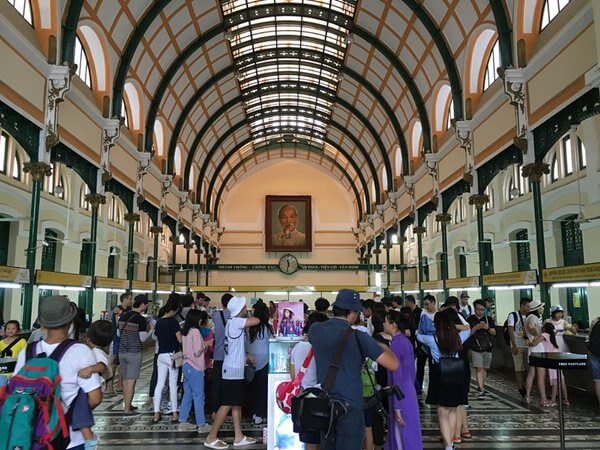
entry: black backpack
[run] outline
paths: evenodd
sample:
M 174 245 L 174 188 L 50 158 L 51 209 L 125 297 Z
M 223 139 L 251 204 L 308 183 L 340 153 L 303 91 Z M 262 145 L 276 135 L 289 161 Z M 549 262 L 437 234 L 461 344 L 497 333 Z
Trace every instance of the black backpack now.
M 518 320 L 522 320 L 520 316 L 519 312 L 514 311 L 509 314 L 509 315 L 503 325 L 502 334 L 506 345 L 510 347 L 511 343 L 510 336 L 509 332 L 508 319 L 511 315 L 515 315 L 515 324 L 516 324 Z
M 595 356 L 600 357 L 600 321 L 597 321 L 592 330 L 590 335 L 589 340 L 587 345 L 590 352 Z

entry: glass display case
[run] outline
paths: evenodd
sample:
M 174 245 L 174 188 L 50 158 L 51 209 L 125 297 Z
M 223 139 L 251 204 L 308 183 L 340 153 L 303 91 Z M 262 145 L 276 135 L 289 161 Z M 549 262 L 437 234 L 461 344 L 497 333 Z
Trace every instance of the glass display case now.
M 276 338 L 269 341 L 269 364 L 268 387 L 268 423 L 267 446 L 267 450 L 302 450 L 306 447 L 299 440 L 297 434 L 293 432 L 293 427 L 291 415 L 284 413 L 277 405 L 275 393 L 278 385 L 282 382 L 290 380 L 290 357 L 292 349 L 302 338 Z

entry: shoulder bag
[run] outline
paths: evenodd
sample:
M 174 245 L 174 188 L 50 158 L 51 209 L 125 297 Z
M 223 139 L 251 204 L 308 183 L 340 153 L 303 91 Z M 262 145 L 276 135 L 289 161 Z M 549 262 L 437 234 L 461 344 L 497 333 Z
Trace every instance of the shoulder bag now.
M 17 338 L 10 344 L 0 353 L 0 357 L 5 358 L 15 358 L 14 354 L 13 356 L 12 348 L 21 341 L 24 339 L 22 338 Z
M 474 351 L 480 353 L 491 352 L 493 347 L 493 343 L 491 334 L 486 330 L 478 330 L 469 340 L 469 348 Z M 487 317 L 484 318 L 489 327 L 489 321 Z
M 465 362 L 462 358 L 453 356 L 444 355 L 442 354 L 439 360 L 440 370 L 440 382 L 452 385 L 462 385 L 466 380 L 467 373 L 466 370 Z M 434 338 L 439 350 L 439 345 L 437 341 L 437 337 Z M 454 354 L 458 356 L 458 353 Z
M 307 389 L 298 396 L 292 399 L 292 420 L 301 430 L 309 430 L 323 433 L 327 437 L 335 426 L 337 419 L 344 415 L 347 411 L 345 402 L 330 398 L 330 392 L 333 387 L 337 374 L 343 353 L 349 338 L 354 331 L 350 326 L 342 336 L 337 347 L 328 371 L 325 382 L 322 388 L 314 387 Z
M 276 401 L 279 408 L 286 414 L 290 414 L 292 409 L 292 399 L 300 394 L 302 390 L 301 385 L 306 371 L 313 357 L 313 350 L 311 347 L 300 369 L 293 380 L 284 381 L 279 384 L 276 389 Z

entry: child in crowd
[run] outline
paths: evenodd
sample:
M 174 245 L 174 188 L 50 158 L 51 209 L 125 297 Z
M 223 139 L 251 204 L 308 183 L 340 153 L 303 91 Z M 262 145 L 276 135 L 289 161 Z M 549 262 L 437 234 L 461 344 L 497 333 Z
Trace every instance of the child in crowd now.
M 560 346 L 557 340 L 555 326 L 550 322 L 546 322 L 543 327 L 541 335 L 544 339 L 543 344 L 545 351 L 549 353 L 560 352 Z M 549 369 L 548 374 L 551 387 L 552 388 L 550 406 L 556 406 L 558 386 L 557 381 L 557 370 L 553 369 Z M 568 394 L 565 380 L 562 376 L 562 385 L 564 401 L 564 406 L 569 406 Z
M 106 387 L 106 383 L 112 379 L 111 367 L 109 363 L 108 356 L 104 349 L 109 346 L 113 338 L 113 328 L 110 322 L 105 320 L 99 320 L 91 324 L 87 332 L 88 339 L 87 344 L 93 352 L 97 362 L 93 365 L 80 370 L 78 375 L 82 378 L 90 378 L 93 373 L 99 374 L 102 379 L 102 390 L 104 391 Z M 87 395 L 80 390 L 74 406 L 70 409 L 70 414 L 72 418 L 71 427 L 75 430 L 80 430 L 85 438 L 85 450 L 95 450 L 98 445 L 98 438 L 93 432 L 91 427 L 94 425 L 93 417 L 87 403 Z

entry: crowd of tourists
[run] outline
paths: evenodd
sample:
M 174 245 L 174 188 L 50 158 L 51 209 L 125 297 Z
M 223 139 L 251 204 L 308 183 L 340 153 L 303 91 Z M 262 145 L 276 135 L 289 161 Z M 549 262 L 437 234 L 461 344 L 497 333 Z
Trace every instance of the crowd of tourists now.
M 317 299 L 313 312 L 305 304 L 304 337 L 295 344 L 290 354 L 290 383 L 282 383 L 276 393 L 279 406 L 292 414 L 295 431 L 308 450 L 423 449 L 418 396 L 437 410 L 441 440 L 446 450 L 470 438 L 468 414 L 472 375 L 478 401 L 487 399 L 487 374 L 491 366 L 494 347 L 503 337 L 511 351 L 518 392 L 528 404 L 533 401 L 535 384 L 541 406 L 552 408 L 558 402 L 569 405 L 568 390 L 563 386 L 563 399 L 557 398 L 557 372 L 528 366 L 528 355 L 534 352 L 568 352 L 563 334 L 579 330 L 567 322 L 560 304 L 552 306 L 548 319 L 542 320 L 544 306 L 539 300 L 521 299 L 519 309 L 509 314 L 502 328 L 496 325 L 492 300 L 470 300 L 468 293 L 446 299 L 440 306 L 433 295 L 424 295 L 421 309 L 414 296 L 361 300 L 357 291 L 342 289 L 332 304 L 324 298 Z M 58 385 L 43 395 L 60 397 L 46 413 L 37 416 L 31 436 L 9 436 L 10 448 L 19 448 L 23 439 L 51 442 L 56 449 L 95 449 L 99 442 L 94 430 L 93 409 L 101 403 L 103 397 L 123 393 L 123 415 L 127 420 L 143 420 L 134 402 L 137 382 L 141 375 L 143 349 L 154 346 L 154 358 L 146 408 L 153 410 L 152 423 L 170 420 L 180 430 L 206 434 L 203 445 L 217 450 L 230 447 L 218 434 L 227 420 L 233 423 L 235 448 L 255 444 L 257 440 L 242 433 L 242 417 L 251 418 L 255 425 L 267 424 L 269 341 L 276 333 L 277 303 L 253 302 L 250 312 L 245 298 L 225 293 L 217 307 L 205 294 L 171 294 L 157 311 L 148 296 L 124 294 L 107 319 L 87 324 L 83 313 L 65 296 L 50 296 L 41 301 L 35 330 L 28 341 L 22 336 L 18 320 L 1 321 L 0 357 L 14 362 L 12 369 L 0 375 L 0 426 L 5 424 L 7 405 L 23 401 L 22 390 L 39 382 L 40 372 Z M 600 402 L 600 320 L 596 319 L 590 329 L 588 347 L 596 393 Z M 325 401 L 329 421 L 325 428 L 315 422 L 320 404 L 312 399 Z M 39 420 L 56 421 L 55 433 L 37 434 Z M 426 366 L 428 370 L 427 392 L 423 392 Z

